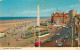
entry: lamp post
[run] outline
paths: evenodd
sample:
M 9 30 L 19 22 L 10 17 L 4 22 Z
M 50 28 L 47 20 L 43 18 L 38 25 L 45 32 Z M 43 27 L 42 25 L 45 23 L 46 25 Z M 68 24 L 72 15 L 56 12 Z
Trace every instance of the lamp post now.
M 73 25 L 72 27 L 72 48 L 73 46 Z
M 78 48 L 80 43 L 79 42 L 79 41 L 80 29 L 80 21 L 79 23 L 79 28 L 78 32 L 79 30 L 78 35 Z
M 34 30 L 34 46 L 35 44 L 36 34 Z M 34 28 L 36 27 L 34 26 L 33 26 Z
M 39 48 L 40 46 L 40 37 L 39 38 Z M 40 36 L 40 32 L 39 31 L 39 36 Z
M 75 24 L 76 23 L 72 23 L 72 44 L 71 46 L 73 47 L 73 39 L 74 38 L 73 35 L 74 37 L 73 32 L 74 27 L 73 27 Z M 75 15 L 73 15 L 72 20 L 74 22 L 75 22 L 74 19 L 75 19 Z

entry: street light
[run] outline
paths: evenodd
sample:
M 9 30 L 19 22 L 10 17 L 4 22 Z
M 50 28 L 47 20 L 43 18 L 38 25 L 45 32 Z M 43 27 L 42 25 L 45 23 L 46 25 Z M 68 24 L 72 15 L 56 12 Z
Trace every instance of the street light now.
M 78 48 L 79 46 L 79 31 L 78 33 Z
M 71 29 L 72 27 L 71 31 L 72 29 L 72 36 L 71 34 L 72 42 L 71 46 L 73 47 L 73 27 L 74 26 L 70 26 Z
M 40 35 L 40 25 L 39 27 L 39 37 Z M 39 48 L 40 46 L 40 36 L 39 38 Z
M 35 38 L 36 34 L 34 30 L 34 43 L 35 45 L 35 41 L 36 37 Z M 36 27 L 34 26 L 33 26 L 34 28 Z
M 73 25 L 72 27 L 72 48 L 73 46 Z
M 73 25 L 72 28 L 72 45 L 71 45 L 73 48 Z M 74 21 L 75 16 L 74 14 L 72 18 Z

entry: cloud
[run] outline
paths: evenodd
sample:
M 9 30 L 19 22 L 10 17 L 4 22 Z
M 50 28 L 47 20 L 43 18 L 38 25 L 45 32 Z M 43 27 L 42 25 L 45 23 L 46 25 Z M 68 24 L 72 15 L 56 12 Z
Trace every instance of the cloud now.
M 49 9 L 40 10 L 40 12 L 50 12 L 56 10 L 53 8 Z M 37 9 L 36 11 L 24 11 L 22 12 L 23 14 L 28 13 L 37 13 Z
M 0 1 L 4 1 L 2 0 L 0 0 Z
M 80 7 L 80 4 L 76 4 L 78 5 L 72 5 L 69 7 Z
M 47 12 L 54 11 L 56 9 L 53 8 L 49 9 L 41 10 L 41 12 Z
M 38 11 L 24 11 L 21 13 L 36 13 Z

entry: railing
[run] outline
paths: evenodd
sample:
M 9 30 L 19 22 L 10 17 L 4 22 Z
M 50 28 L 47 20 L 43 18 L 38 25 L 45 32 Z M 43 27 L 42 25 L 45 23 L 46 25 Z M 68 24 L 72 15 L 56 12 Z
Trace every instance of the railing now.
M 44 37 L 49 35 L 49 33 L 41 36 L 37 36 L 40 37 Z

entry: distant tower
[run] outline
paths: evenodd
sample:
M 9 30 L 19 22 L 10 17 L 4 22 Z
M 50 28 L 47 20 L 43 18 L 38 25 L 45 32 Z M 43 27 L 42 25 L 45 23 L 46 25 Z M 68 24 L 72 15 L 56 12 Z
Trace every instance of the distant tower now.
M 75 16 L 76 14 L 77 16 L 77 11 L 73 10 L 70 10 L 69 12 L 69 16 L 70 18 Z
M 39 9 L 39 5 L 38 3 L 37 12 L 37 26 L 40 26 L 40 20 Z

